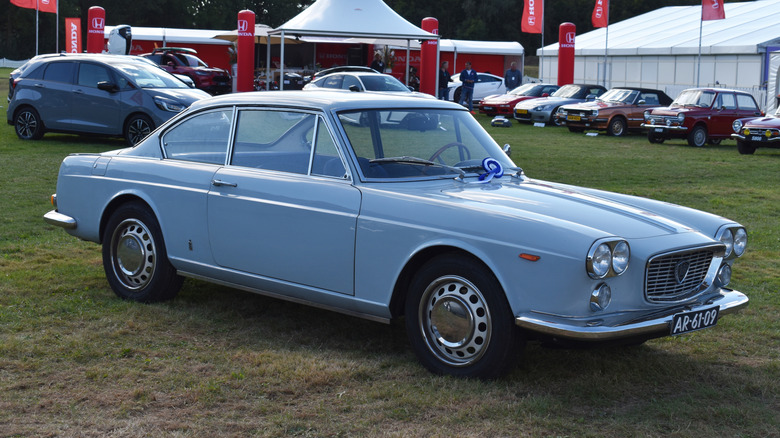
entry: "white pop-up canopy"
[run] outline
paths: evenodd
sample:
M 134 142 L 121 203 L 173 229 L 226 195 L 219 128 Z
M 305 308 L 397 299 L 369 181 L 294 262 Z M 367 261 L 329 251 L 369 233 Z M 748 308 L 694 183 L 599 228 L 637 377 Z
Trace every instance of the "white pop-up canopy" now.
M 438 39 L 438 35 L 425 31 L 409 22 L 394 11 L 381 0 L 318 0 L 295 17 L 274 30 L 268 32 L 269 36 L 277 35 L 281 36 L 281 75 L 284 76 L 284 39 L 289 36 L 300 37 L 310 36 L 352 38 L 365 43 L 375 44 L 379 43 L 399 45 L 405 42 L 408 52 L 410 41 Z

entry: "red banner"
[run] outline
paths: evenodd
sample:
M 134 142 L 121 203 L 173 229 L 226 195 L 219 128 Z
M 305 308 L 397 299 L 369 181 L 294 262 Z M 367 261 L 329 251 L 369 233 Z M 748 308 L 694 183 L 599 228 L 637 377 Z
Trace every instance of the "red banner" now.
M 82 53 L 81 25 L 80 18 L 65 18 L 65 41 L 66 39 L 65 50 L 69 53 Z
M 57 0 L 11 0 L 11 3 L 19 7 L 33 9 L 37 9 L 41 12 L 57 13 Z
M 96 6 L 89 7 L 88 14 L 87 53 L 102 53 L 105 47 L 105 11 L 102 7 Z
M 723 0 L 702 0 L 702 21 L 716 20 L 725 19 L 725 12 L 724 7 Z
M 243 10 L 238 12 L 237 30 L 238 34 L 237 45 L 237 66 L 236 91 L 241 92 L 254 91 L 255 43 L 255 25 L 256 16 L 254 12 L 250 10 Z
M 544 0 L 525 0 L 525 2 L 521 26 L 521 31 L 527 33 L 543 33 L 542 25 L 543 21 L 543 10 Z
M 437 95 L 436 88 L 436 83 L 438 71 L 437 64 L 438 40 L 426 40 L 421 43 L 421 63 L 419 75 L 420 84 L 419 85 L 419 91 L 435 96 Z M 437 19 L 431 17 L 423 18 L 421 28 L 425 31 L 438 35 L 439 27 Z
M 596 1 L 592 15 L 592 23 L 595 28 L 599 28 L 608 27 L 609 19 L 609 0 L 596 0 Z

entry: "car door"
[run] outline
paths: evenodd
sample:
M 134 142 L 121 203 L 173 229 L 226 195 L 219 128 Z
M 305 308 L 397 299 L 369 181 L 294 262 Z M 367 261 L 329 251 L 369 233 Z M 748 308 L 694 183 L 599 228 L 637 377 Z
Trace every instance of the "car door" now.
M 504 94 L 506 90 L 501 79 L 485 74 L 481 74 L 477 73 L 477 81 L 474 90 L 473 100 L 480 100 L 487 96 L 497 94 Z
M 243 109 L 238 115 L 230 165 L 218 171 L 213 179 L 208 201 L 208 227 L 213 256 L 218 265 L 256 275 L 298 285 L 346 294 L 354 294 L 354 254 L 356 222 L 361 203 L 361 194 L 346 178 L 347 172 L 332 136 L 322 116 L 302 111 L 264 109 Z
M 72 115 L 72 126 L 75 131 L 102 134 L 121 134 L 123 126 L 120 117 L 120 104 L 118 92 L 99 89 L 98 84 L 102 82 L 116 84 L 116 80 L 108 67 L 100 64 L 87 62 L 79 62 L 78 66 L 76 83 L 74 84 L 72 106 L 77 109 Z
M 728 92 L 719 92 L 712 112 L 711 121 L 707 131 L 710 136 L 729 136 L 732 132 L 732 124 L 735 119 L 739 117 L 736 100 L 734 93 Z
M 48 63 L 45 69 L 41 80 L 34 80 L 33 85 L 40 93 L 40 98 L 35 104 L 36 109 L 41 117 L 45 126 L 49 129 L 56 130 L 71 130 L 72 98 L 75 73 L 77 66 L 75 62 L 67 61 L 57 61 Z

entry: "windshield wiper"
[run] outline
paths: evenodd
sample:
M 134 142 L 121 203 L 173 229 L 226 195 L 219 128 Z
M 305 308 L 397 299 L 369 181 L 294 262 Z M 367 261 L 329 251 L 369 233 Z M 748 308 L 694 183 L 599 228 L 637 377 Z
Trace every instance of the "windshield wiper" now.
M 392 157 L 378 158 L 369 160 L 370 164 L 379 163 L 395 163 L 416 164 L 428 166 L 436 166 L 451 170 L 459 174 L 460 178 L 465 178 L 465 172 L 461 168 L 445 165 L 421 158 L 409 156 L 400 156 L 398 157 Z

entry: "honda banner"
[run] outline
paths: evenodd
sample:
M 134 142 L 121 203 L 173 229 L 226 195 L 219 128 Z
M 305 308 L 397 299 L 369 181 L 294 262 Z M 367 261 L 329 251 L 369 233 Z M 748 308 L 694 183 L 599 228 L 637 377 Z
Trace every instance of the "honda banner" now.
M 241 92 L 254 91 L 255 39 L 255 21 L 256 17 L 254 12 L 250 10 L 243 10 L 238 12 L 237 29 L 238 34 L 237 45 L 237 66 L 236 91 Z M 269 82 L 272 79 L 268 78 Z
M 420 80 L 419 91 L 436 97 L 436 83 L 438 71 L 437 62 L 438 40 L 427 40 L 422 42 L 421 51 L 421 61 L 419 78 Z M 439 27 L 437 19 L 432 17 L 423 18 L 421 28 L 425 31 L 438 35 Z
M 609 0 L 596 0 L 596 1 L 592 15 L 592 23 L 595 28 L 599 28 L 608 27 L 609 19 Z
M 725 19 L 725 12 L 724 7 L 723 0 L 702 0 L 702 21 L 715 20 Z
M 65 41 L 66 39 L 65 50 L 69 53 L 81 53 L 82 49 L 81 28 L 80 18 L 65 18 Z
M 558 85 L 562 86 L 573 83 L 574 73 L 575 51 L 576 27 L 573 23 L 567 22 L 559 25 L 559 39 L 558 62 Z
M 543 10 L 544 0 L 525 0 L 525 4 L 523 14 L 521 26 L 521 31 L 528 33 L 543 33 L 542 25 L 543 23 Z
M 23 8 L 36 9 L 42 12 L 57 13 L 57 0 L 10 0 L 12 4 Z
M 105 11 L 102 7 L 96 6 L 91 6 L 88 11 L 88 23 L 87 46 L 87 53 L 103 53 L 105 46 Z

